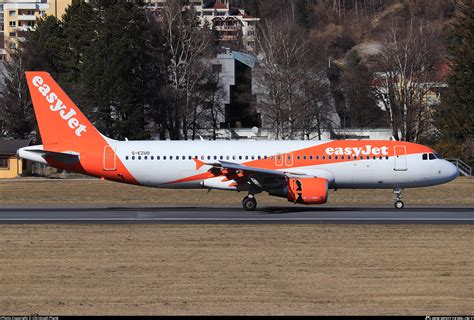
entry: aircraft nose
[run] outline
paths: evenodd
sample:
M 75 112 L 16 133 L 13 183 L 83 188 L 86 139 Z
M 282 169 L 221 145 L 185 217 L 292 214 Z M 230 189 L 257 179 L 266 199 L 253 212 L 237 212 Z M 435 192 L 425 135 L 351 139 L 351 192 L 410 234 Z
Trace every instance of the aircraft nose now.
M 446 182 L 451 181 L 455 179 L 459 176 L 459 172 L 457 167 L 452 163 L 448 161 L 444 160 L 445 164 L 444 165 L 443 171 L 442 173 L 444 177 Z

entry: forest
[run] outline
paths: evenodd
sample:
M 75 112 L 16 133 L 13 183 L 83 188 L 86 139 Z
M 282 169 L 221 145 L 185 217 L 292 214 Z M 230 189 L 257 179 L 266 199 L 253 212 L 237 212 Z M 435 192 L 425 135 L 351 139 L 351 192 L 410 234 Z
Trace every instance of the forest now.
M 328 128 L 390 128 L 395 139 L 430 144 L 448 156 L 471 159 L 474 121 L 474 0 L 230 0 L 231 7 L 242 8 L 250 15 L 259 17 L 255 47 L 252 53 L 258 57 L 259 63 L 254 72 L 260 93 L 257 97 L 244 97 L 262 114 L 263 125 L 276 130 L 278 139 L 303 139 Z M 50 16 L 37 22 L 36 30 L 22 34 L 23 39 L 15 49 L 9 49 L 9 59 L 5 61 L 4 87 L 0 100 L 0 135 L 9 138 L 30 138 L 39 142 L 34 115 L 24 75 L 25 70 L 45 70 L 52 75 L 103 134 L 118 139 L 146 139 L 152 137 L 163 139 L 196 139 L 202 130 L 216 131 L 223 113 L 221 84 L 209 61 L 222 49 L 211 27 L 200 25 L 195 11 L 183 1 L 168 1 L 159 14 L 144 9 L 144 3 L 125 1 L 75 1 L 61 18 Z M 243 51 L 237 42 L 235 49 Z

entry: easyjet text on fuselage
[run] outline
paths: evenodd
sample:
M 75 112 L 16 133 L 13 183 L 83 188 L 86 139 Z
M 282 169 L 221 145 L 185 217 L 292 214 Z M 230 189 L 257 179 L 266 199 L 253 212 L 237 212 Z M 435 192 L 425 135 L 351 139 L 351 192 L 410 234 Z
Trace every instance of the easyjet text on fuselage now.
M 389 147 L 385 146 L 379 147 L 374 147 L 371 145 L 367 145 L 364 147 L 329 147 L 325 149 L 326 154 L 331 155 L 352 155 L 356 156 L 365 155 L 372 155 L 377 156 L 381 155 L 386 156 L 390 155 L 388 151 Z

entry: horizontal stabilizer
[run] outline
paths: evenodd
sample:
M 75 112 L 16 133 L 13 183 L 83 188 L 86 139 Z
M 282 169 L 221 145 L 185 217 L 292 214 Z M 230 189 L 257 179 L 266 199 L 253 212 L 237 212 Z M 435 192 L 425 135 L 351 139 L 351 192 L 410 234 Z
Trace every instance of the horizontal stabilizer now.
M 60 162 L 66 164 L 75 164 L 79 162 L 79 154 L 75 153 L 68 153 L 56 152 L 38 149 L 29 149 L 28 152 L 30 152 L 41 155 L 41 157 L 45 159 L 46 160 L 52 160 Z

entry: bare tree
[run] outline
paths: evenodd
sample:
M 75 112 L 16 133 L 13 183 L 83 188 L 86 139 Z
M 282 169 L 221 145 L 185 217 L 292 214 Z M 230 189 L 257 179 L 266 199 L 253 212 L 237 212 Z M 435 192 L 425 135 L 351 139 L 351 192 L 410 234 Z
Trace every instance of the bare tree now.
M 169 60 L 164 62 L 168 65 L 169 84 L 171 89 L 170 96 L 170 102 L 168 116 L 168 130 L 172 139 L 188 138 L 189 125 L 194 121 L 188 119 L 193 117 L 195 105 L 193 103 L 193 98 L 197 85 L 206 69 L 201 66 L 201 60 L 209 46 L 210 40 L 210 35 L 207 27 L 200 28 L 195 10 L 191 7 L 183 9 L 178 1 L 167 1 L 162 10 L 162 16 L 160 20 L 162 30 L 164 43 L 167 48 Z
M 219 78 L 220 76 L 219 72 L 212 72 L 206 72 L 205 76 L 201 81 L 199 90 L 201 99 L 198 105 L 200 106 L 201 116 L 197 121 L 204 122 L 204 125 L 210 123 L 212 131 L 212 138 L 213 140 L 217 139 L 217 131 L 220 121 L 224 119 L 224 110 L 223 103 L 225 95 L 225 91 Z M 208 70 L 212 70 L 212 66 L 209 64 L 206 66 Z M 196 133 L 195 126 L 193 128 L 193 140 Z
M 302 139 L 311 139 L 313 134 L 316 133 L 317 139 L 322 140 L 322 129 L 326 127 L 331 121 L 331 116 L 333 115 L 333 111 L 331 107 L 329 82 L 326 75 L 325 70 L 315 65 L 313 67 L 306 69 L 306 74 L 302 84 L 302 91 L 303 97 L 300 108 L 300 115 L 298 119 L 298 125 L 302 132 Z
M 392 129 L 395 140 L 412 141 L 417 141 L 426 129 L 429 115 L 429 107 L 426 97 L 434 84 L 433 80 L 434 68 L 439 58 L 441 47 L 439 40 L 440 36 L 439 30 L 422 23 L 411 22 L 404 29 L 394 21 L 387 36 L 387 43 L 376 59 L 375 65 L 378 72 L 376 79 L 377 83 L 375 92 L 378 98 L 382 103 L 388 117 L 388 122 Z
M 25 74 L 28 69 L 29 55 L 25 53 L 25 49 L 21 43 L 17 48 L 9 49 L 9 59 L 5 63 L 4 78 L 5 80 L 4 89 L 0 98 L 0 123 L 2 123 L 2 128 L 0 128 L 0 133 L 9 137 L 18 138 L 31 138 L 35 128 L 35 122 L 32 110 L 32 106 L 27 84 Z
M 277 139 L 293 139 L 298 131 L 304 130 L 306 137 L 316 126 L 320 131 L 323 120 L 323 109 L 327 108 L 327 79 L 324 73 L 325 68 L 315 61 L 316 56 L 306 31 L 297 26 L 290 18 L 281 20 L 268 20 L 263 23 L 257 39 L 257 44 L 262 60 L 255 73 L 258 79 L 256 86 L 259 93 L 257 105 L 267 125 L 275 129 Z

